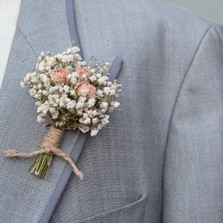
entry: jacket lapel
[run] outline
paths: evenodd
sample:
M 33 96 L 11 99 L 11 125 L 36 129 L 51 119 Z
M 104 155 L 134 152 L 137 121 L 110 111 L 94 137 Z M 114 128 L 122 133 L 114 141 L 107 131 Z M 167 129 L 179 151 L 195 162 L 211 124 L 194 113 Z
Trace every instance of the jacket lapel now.
M 65 166 L 65 162 L 55 156 L 47 181 L 39 179 L 31 174 L 26 172 L 33 159 L 9 159 L 4 157 L 5 150 L 12 149 L 23 151 L 29 151 L 38 149 L 47 130 L 41 125 L 36 122 L 36 109 L 34 105 L 34 101 L 30 97 L 27 89 L 20 88 L 20 82 L 23 77 L 35 65 L 37 58 L 41 51 L 62 51 L 71 45 L 70 37 L 67 25 L 65 5 L 57 1 L 40 3 L 40 2 L 23 1 L 21 7 L 17 30 L 14 39 L 6 71 L 1 90 L 0 109 L 0 141 L 1 155 L 0 159 L 1 173 L 0 180 L 1 214 L 1 219 L 5 222 L 39 222 L 40 219 Z M 69 154 L 78 137 L 79 132 L 67 132 L 61 145 L 61 149 Z M 62 27 L 60 31 L 56 29 Z M 18 213 L 13 216 L 12 213 Z
M 0 157 L 1 161 L 1 173 L 0 180 L 1 184 L 0 191 L 2 199 L 1 208 L 4 214 L 3 218 L 6 221 L 16 222 L 20 221 L 29 222 L 39 222 L 43 214 L 49 202 L 53 197 L 53 192 L 58 184 L 63 172 L 67 167 L 65 162 L 59 158 L 55 157 L 47 181 L 41 180 L 26 172 L 32 160 L 28 159 L 9 159 L 4 157 L 5 150 L 10 149 L 25 151 L 36 150 L 40 145 L 47 130 L 41 125 L 36 122 L 36 109 L 34 105 L 34 100 L 31 99 L 28 92 L 20 87 L 20 82 L 23 77 L 35 65 L 37 58 L 41 51 L 51 51 L 55 52 L 64 50 L 71 45 L 71 41 L 67 21 L 65 4 L 56 2 L 47 2 L 40 4 L 37 2 L 23 1 L 21 7 L 18 24 L 1 90 L 0 107 L 0 141 L 2 156 Z M 67 132 L 62 143 L 61 148 L 65 152 L 70 153 L 78 139 L 79 131 Z M 111 57 L 104 60 L 112 63 L 115 61 L 119 63 L 119 58 Z M 113 73 L 117 72 L 117 66 L 113 66 Z M 11 215 L 12 211 L 16 211 L 18 216 Z M 67 184 L 62 182 L 63 188 Z M 57 27 L 62 27 L 60 32 Z M 51 13 L 47 10 L 51 8 Z M 36 13 L 32 12 L 36 9 Z M 5 193 L 9 191 L 12 193 Z M 48 222 L 44 220 L 41 222 Z

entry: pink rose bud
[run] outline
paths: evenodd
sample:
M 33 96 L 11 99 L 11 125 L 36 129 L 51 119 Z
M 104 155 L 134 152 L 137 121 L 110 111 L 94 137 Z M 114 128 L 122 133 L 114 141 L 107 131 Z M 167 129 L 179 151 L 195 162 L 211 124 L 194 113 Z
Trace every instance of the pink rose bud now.
M 56 68 L 58 69 L 54 69 L 51 73 L 50 76 L 52 80 L 55 84 L 66 84 L 67 82 L 67 76 L 69 73 L 69 71 L 65 69 L 61 68 Z
M 78 74 L 80 76 L 85 77 L 89 77 L 91 73 L 91 70 L 85 67 L 76 67 L 75 70 Z
M 86 81 L 82 83 L 77 87 L 77 93 L 80 97 L 80 95 L 87 96 L 91 98 L 94 98 L 96 93 L 96 88 L 92 85 Z

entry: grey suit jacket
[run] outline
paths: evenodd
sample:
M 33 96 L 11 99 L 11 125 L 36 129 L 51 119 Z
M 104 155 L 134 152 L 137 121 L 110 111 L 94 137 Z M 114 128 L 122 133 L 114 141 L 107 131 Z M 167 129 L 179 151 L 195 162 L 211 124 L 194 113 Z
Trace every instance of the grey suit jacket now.
M 85 60 L 93 55 L 100 61 L 106 61 L 108 57 L 113 61 L 114 56 L 122 57 L 123 63 L 118 79 L 123 89 L 119 99 L 122 109 L 111 114 L 110 123 L 95 137 L 88 138 L 77 164 L 86 176 L 82 182 L 73 174 L 63 191 L 61 198 L 57 201 L 55 210 L 50 214 L 46 211 L 52 204 L 57 186 L 66 164 L 63 160 L 55 157 L 47 181 L 38 179 L 26 171 L 31 159 L 9 159 L 4 157 L 5 150 L 9 148 L 24 151 L 37 150 L 46 132 L 44 126 L 37 123 L 34 102 L 29 96 L 28 90 L 23 89 L 18 85 L 24 76 L 35 64 L 40 51 L 63 51 L 72 45 L 67 18 L 65 1 L 61 0 L 23 0 L 16 31 L 0 95 L 0 222 L 9 223 L 63 222 L 98 223 L 223 223 L 223 28 L 199 17 L 186 10 L 159 1 L 141 0 L 75 0 L 74 5 L 76 14 L 75 18 L 80 42 Z M 78 139 L 80 132 L 66 132 L 61 148 L 69 154 Z

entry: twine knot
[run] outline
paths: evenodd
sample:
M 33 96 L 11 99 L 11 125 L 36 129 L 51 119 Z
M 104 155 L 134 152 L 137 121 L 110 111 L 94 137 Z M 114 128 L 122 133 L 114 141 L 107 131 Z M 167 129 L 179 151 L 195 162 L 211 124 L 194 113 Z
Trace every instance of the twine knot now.
M 59 146 L 62 140 L 64 133 L 62 130 L 51 127 L 48 132 L 44 138 L 43 142 L 42 142 L 40 150 L 38 150 L 30 152 L 21 152 L 13 150 L 7 150 L 5 156 L 10 158 L 15 157 L 26 158 L 35 156 L 40 154 L 44 154 L 54 155 L 58 156 L 62 158 L 70 164 L 72 168 L 74 173 L 82 180 L 83 178 L 84 177 L 82 172 L 78 169 L 76 165 L 68 154 L 67 154 L 60 149 Z

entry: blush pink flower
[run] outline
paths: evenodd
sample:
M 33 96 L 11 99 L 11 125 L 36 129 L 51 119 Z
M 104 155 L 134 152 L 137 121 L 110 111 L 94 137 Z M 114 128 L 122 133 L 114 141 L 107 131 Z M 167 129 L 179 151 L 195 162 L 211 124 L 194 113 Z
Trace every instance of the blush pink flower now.
M 89 77 L 91 73 L 91 70 L 85 67 L 76 67 L 75 70 L 78 74 L 80 76 L 85 77 Z
M 51 73 L 50 76 L 52 80 L 55 84 L 66 84 L 67 82 L 67 76 L 69 73 L 69 71 L 65 69 L 61 68 L 56 68 L 58 69 L 54 69 Z
M 87 96 L 91 98 L 94 98 L 96 93 L 96 88 L 88 82 L 86 81 L 84 82 L 82 82 L 77 88 L 77 93 L 80 97 L 80 95 Z

